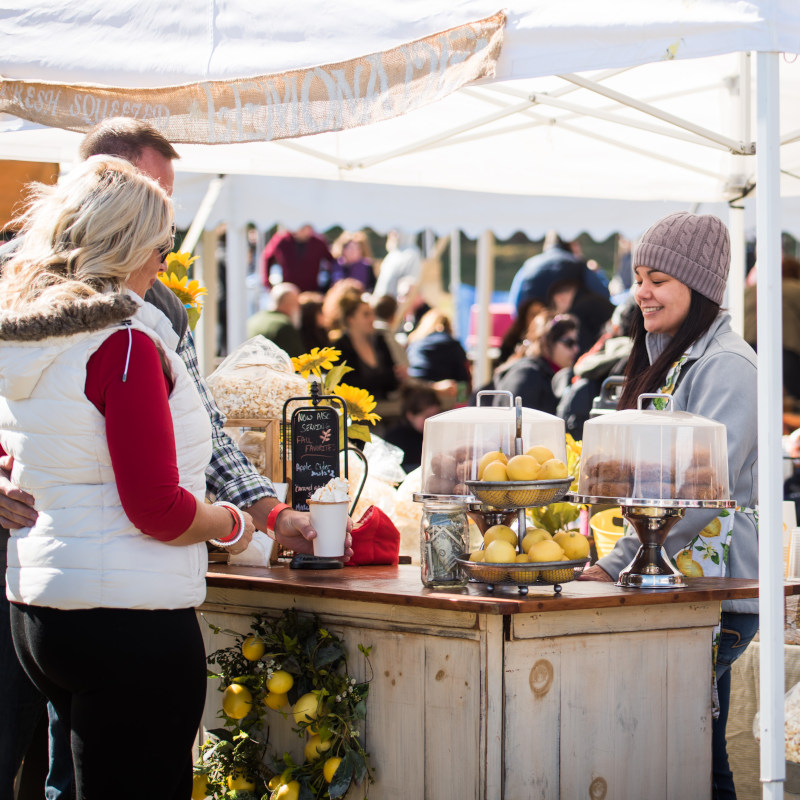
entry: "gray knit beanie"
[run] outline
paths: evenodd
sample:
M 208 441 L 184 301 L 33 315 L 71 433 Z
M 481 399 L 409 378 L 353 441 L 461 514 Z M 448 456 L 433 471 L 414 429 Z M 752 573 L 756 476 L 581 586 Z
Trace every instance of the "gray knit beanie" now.
M 720 219 L 712 215 L 697 215 L 686 212 L 676 212 L 663 218 L 651 226 L 643 235 L 634 252 L 633 267 L 644 266 L 670 275 L 716 303 L 721 305 L 730 265 L 730 244 L 728 230 Z

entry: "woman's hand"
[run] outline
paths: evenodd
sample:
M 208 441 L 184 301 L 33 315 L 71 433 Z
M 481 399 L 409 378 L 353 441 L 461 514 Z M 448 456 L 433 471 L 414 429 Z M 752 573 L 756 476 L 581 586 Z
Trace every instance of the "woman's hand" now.
M 233 555 L 239 554 L 247 549 L 252 539 L 255 528 L 252 516 L 245 511 L 241 511 L 245 521 L 245 526 L 241 538 L 234 544 L 226 548 L 227 552 Z
M 10 530 L 30 526 L 36 522 L 38 514 L 34 507 L 34 497 L 19 488 L 11 482 L 10 477 L 13 466 L 13 456 L 6 455 L 0 458 L 0 525 Z
M 583 571 L 578 580 L 607 582 L 615 582 L 613 578 L 598 565 L 593 565 Z

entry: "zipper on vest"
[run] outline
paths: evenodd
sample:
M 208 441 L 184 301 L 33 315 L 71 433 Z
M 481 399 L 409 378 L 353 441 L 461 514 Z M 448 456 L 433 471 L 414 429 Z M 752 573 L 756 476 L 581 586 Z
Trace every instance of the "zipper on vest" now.
M 124 369 L 122 378 L 122 382 L 126 383 L 132 346 L 132 324 L 130 320 L 125 320 L 122 324 L 126 325 L 128 332 L 128 347 Z

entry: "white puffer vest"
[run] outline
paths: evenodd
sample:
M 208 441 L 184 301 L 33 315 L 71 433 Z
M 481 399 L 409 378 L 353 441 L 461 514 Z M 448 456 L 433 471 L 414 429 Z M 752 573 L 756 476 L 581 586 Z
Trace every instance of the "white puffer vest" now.
M 87 360 L 110 335 L 120 330 L 118 323 L 96 331 L 64 336 L 62 332 L 37 341 L 2 340 L 0 350 L 0 443 L 15 459 L 12 480 L 35 497 L 38 519 L 33 527 L 13 531 L 8 547 L 7 596 L 13 602 L 64 609 L 96 608 L 167 609 L 195 607 L 204 601 L 207 554 L 205 544 L 172 547 L 136 530 L 123 511 L 114 476 L 105 433 L 105 420 L 84 394 Z M 130 326 L 148 334 L 167 354 L 176 383 L 169 399 L 173 420 L 180 485 L 202 501 L 205 493 L 205 471 L 211 455 L 211 424 L 193 382 L 180 358 L 174 352 L 178 339 L 162 312 L 132 296 L 139 306 Z

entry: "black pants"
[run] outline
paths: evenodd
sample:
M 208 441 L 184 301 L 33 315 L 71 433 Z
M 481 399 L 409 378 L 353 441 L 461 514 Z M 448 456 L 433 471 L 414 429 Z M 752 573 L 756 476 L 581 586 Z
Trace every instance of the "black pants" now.
M 131 771 L 133 763 L 146 763 L 147 783 L 162 800 L 190 800 L 192 784 L 192 746 L 204 708 L 207 681 L 203 643 L 194 609 L 144 611 L 121 609 L 66 610 L 11 604 L 11 631 L 20 661 L 35 685 L 52 703 L 70 734 L 78 800 L 136 800 L 141 797 L 142 783 Z

